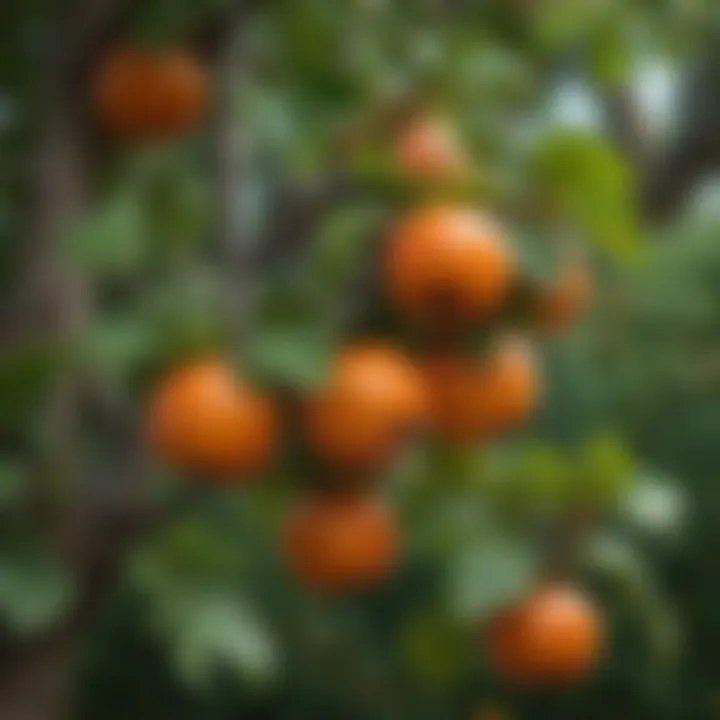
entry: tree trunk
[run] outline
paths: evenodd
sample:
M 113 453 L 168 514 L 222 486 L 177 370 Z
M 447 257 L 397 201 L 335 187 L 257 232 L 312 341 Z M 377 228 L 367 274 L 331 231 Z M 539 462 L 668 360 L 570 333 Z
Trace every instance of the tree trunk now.
M 69 702 L 70 678 L 82 637 L 81 633 L 73 629 L 17 649 L 8 660 L 7 667 L 3 663 L 0 684 L 0 716 L 5 720 L 62 720 L 69 717 Z
M 80 47 L 87 38 L 81 35 L 88 22 L 87 6 L 80 1 L 55 24 L 55 36 L 49 45 L 45 65 L 43 114 L 33 155 L 29 159 L 31 170 L 27 230 L 21 249 L 21 264 L 13 294 L 9 328 L 5 328 L 7 345 L 21 345 L 34 341 L 73 341 L 83 330 L 89 310 L 89 289 L 85 279 L 72 267 L 63 253 L 62 242 L 86 209 L 89 187 L 90 151 L 77 74 Z M 3 648 L 0 663 L 0 717 L 4 720 L 60 720 L 67 717 L 69 679 L 83 635 L 82 628 L 73 619 L 63 627 L 29 640 L 12 640 Z M 42 506 L 50 484 L 49 478 L 64 470 L 60 464 L 72 460 L 73 449 L 72 440 L 79 428 L 79 376 L 71 370 L 60 367 L 43 416 L 52 432 L 48 443 L 32 450 L 32 492 Z M 47 526 L 38 529 L 50 537 L 61 536 L 68 523 L 65 508 L 51 511 Z
M 71 474 L 78 496 L 71 502 L 50 503 L 41 528 L 61 549 L 77 579 L 77 603 L 69 618 L 51 632 L 31 640 L 0 647 L 0 720 L 64 720 L 72 714 L 71 677 L 85 638 L 98 609 L 114 588 L 126 543 L 143 524 L 142 510 L 124 480 L 139 477 L 145 467 L 141 444 L 129 441 L 133 448 L 123 452 L 112 472 L 121 475 L 112 487 L 125 487 L 124 498 L 114 498 L 110 508 L 103 505 L 90 485 L 79 479 L 92 474 L 92 469 L 75 467 L 74 449 L 77 438 L 91 420 L 87 415 L 89 378 L 80 377 L 75 369 L 61 369 L 44 415 L 51 431 L 50 443 L 35 454 L 34 491 L 40 502 L 47 498 L 47 477 L 66 471 Z M 92 288 L 88 278 L 71 266 L 63 252 L 62 241 L 88 208 L 95 161 L 91 130 L 85 112 L 87 79 L 79 76 L 93 64 L 93 55 L 129 7 L 126 0 L 73 0 L 54 24 L 55 35 L 46 59 L 45 106 L 33 163 L 29 229 L 23 244 L 23 259 L 13 298 L 10 327 L 5 329 L 3 342 L 21 344 L 31 339 L 72 341 L 83 333 L 93 305 Z M 231 121 L 231 78 L 243 18 L 253 5 L 247 0 L 235 0 L 219 17 L 208 35 L 213 41 L 220 78 L 213 133 L 216 142 L 220 245 L 231 266 L 244 278 L 248 278 L 250 251 L 238 226 L 232 192 L 245 160 L 237 129 Z

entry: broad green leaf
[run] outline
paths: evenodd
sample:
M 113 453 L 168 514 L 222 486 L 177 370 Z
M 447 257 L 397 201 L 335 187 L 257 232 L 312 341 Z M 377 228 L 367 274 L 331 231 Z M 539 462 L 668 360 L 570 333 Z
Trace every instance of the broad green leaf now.
M 280 650 L 269 626 L 253 606 L 243 599 L 227 594 L 208 592 L 199 592 L 184 598 L 184 602 L 176 604 L 175 613 L 168 613 L 166 629 L 178 670 L 185 679 L 194 684 L 205 684 L 212 679 L 214 672 L 222 669 L 232 672 L 239 680 L 255 684 L 267 684 L 274 680 L 280 662 Z
M 604 502 L 615 501 L 624 489 L 631 483 L 635 469 L 633 459 L 628 450 L 620 439 L 612 435 L 601 434 L 588 438 L 578 450 L 577 480 L 570 492 L 577 497 Z
M 539 140 L 530 159 L 530 172 L 537 192 L 547 197 L 565 218 L 599 247 L 619 259 L 635 260 L 641 251 L 641 232 L 637 212 L 633 177 L 628 164 L 601 136 L 585 131 L 563 129 L 551 132 Z
M 331 307 L 319 293 L 318 288 L 290 281 L 286 284 L 280 281 L 267 288 L 260 301 L 249 336 L 243 347 L 243 364 L 250 374 L 261 381 L 292 388 L 309 388 L 321 384 L 327 375 L 329 364 L 335 345 L 333 322 L 336 308 Z
M 227 290 L 220 281 L 219 272 L 196 264 L 189 272 L 179 273 L 167 282 L 152 289 L 143 307 L 138 310 L 146 315 L 143 319 L 155 339 L 158 356 L 169 359 L 211 350 L 215 351 L 226 343 L 232 331 L 232 309 Z M 245 311 L 240 307 L 239 312 Z
M 496 451 L 488 454 L 488 494 L 498 506 L 513 515 L 518 512 L 522 515 L 540 516 L 554 511 L 564 498 L 571 475 L 569 464 L 562 452 L 547 443 L 531 442 L 521 448 L 503 448 L 501 452 Z
M 593 78 L 604 85 L 613 85 L 626 78 L 630 68 L 632 59 L 632 39 L 615 25 L 608 25 L 597 30 L 588 44 L 588 61 L 589 71 Z
M 612 9 L 612 3 L 589 0 L 550 0 L 540 5 L 535 5 L 531 11 L 531 26 L 535 41 L 541 49 L 552 53 L 575 42 L 586 40 L 587 36 L 607 14 L 608 10 Z
M 535 582 L 539 568 L 539 560 L 534 549 L 529 542 L 499 531 L 495 533 L 480 534 L 473 542 L 462 549 L 452 560 L 448 568 L 448 601 L 453 614 L 463 621 L 476 621 L 488 616 L 503 606 L 516 600 Z
M 264 327 L 261 332 L 257 333 L 244 354 L 244 364 L 251 369 L 251 373 L 265 382 L 270 382 L 291 388 L 310 388 L 319 386 L 327 376 L 330 359 L 334 346 L 332 338 L 313 334 L 305 327 Z
M 524 447 L 519 460 L 518 473 L 519 491 L 526 493 L 526 502 L 539 505 L 544 504 L 552 506 L 562 497 L 567 488 L 570 472 L 567 461 L 559 450 L 547 444 L 531 443 Z
M 472 101 L 481 93 L 484 98 L 491 98 L 493 106 L 505 100 L 513 100 L 523 97 L 532 86 L 533 72 L 531 65 L 520 55 L 509 51 L 497 42 L 478 42 L 475 28 L 457 49 L 453 63 L 447 63 L 446 73 L 451 81 L 451 91 L 458 94 L 465 102 Z

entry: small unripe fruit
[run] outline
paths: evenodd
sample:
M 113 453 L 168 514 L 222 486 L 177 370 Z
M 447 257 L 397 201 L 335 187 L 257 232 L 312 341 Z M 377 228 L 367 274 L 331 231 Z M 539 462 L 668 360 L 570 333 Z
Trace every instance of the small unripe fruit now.
M 412 119 L 404 128 L 398 137 L 396 150 L 398 166 L 408 175 L 419 179 L 432 180 L 453 180 L 461 177 L 467 172 L 467 159 L 457 137 L 452 130 L 449 124 L 437 118 L 420 116 Z

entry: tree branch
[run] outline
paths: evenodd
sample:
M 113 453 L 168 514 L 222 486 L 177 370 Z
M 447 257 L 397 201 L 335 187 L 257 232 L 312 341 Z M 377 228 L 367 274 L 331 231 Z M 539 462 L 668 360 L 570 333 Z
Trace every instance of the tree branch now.
M 614 86 L 603 94 L 606 121 L 611 134 L 619 148 L 623 151 L 626 157 L 640 169 L 645 168 L 648 158 L 647 136 L 643 126 L 631 87 L 625 85 L 621 86 Z
M 254 273 L 254 257 L 253 240 L 250 236 L 246 205 L 240 202 L 251 171 L 251 153 L 242 118 L 238 117 L 236 88 L 238 84 L 240 68 L 244 67 L 243 46 L 246 13 L 249 9 L 245 3 L 235 3 L 208 31 L 211 36 L 216 68 L 216 81 L 210 127 L 214 167 L 214 179 L 216 203 L 216 228 L 218 249 L 224 266 L 230 306 L 229 311 L 240 342 L 245 332 L 249 315 L 250 287 Z
M 681 113 L 679 130 L 668 146 L 645 164 L 642 177 L 641 200 L 645 215 L 652 221 L 662 221 L 677 213 L 699 181 L 720 167 L 720 136 L 716 130 L 720 125 L 720 61 L 711 55 L 695 68 L 690 77 L 678 112 Z

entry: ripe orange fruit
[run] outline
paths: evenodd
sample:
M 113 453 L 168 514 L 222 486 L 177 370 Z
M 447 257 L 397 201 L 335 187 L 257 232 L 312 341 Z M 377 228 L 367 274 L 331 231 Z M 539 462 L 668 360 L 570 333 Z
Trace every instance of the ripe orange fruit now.
M 318 455 L 340 466 L 347 467 L 362 467 L 375 465 L 388 457 L 405 432 L 422 424 L 427 418 L 428 403 L 426 390 L 421 373 L 400 351 L 390 346 L 370 343 L 352 345 L 341 351 L 335 359 L 327 385 L 308 399 L 305 409 L 305 424 L 308 441 Z
M 321 496 L 309 500 L 294 509 L 286 521 L 284 537 L 284 550 L 291 569 L 304 582 L 317 589 L 328 591 L 341 591 L 376 584 L 391 572 L 397 557 L 399 543 L 397 521 L 388 508 L 375 499 L 347 496 Z
M 587 266 L 580 263 L 568 264 L 561 272 L 555 284 L 540 294 L 537 310 L 537 315 L 540 325 L 547 330 L 563 329 L 573 323 L 579 314 L 588 303 L 593 289 L 592 277 Z
M 491 437 L 515 427 L 527 419 L 538 405 L 542 383 L 531 347 L 515 338 L 501 340 L 486 356 L 476 358 L 454 355 L 437 356 L 428 362 L 425 369 L 431 400 L 431 413 L 436 429 L 448 439 L 460 442 Z
M 181 133 L 196 123 L 205 107 L 207 98 L 207 78 L 204 70 L 193 57 L 179 50 L 155 50 L 134 46 L 121 46 L 111 51 L 98 66 L 93 83 L 93 102 L 98 117 L 110 132 L 123 137 L 165 137 Z
M 426 179 L 454 179 L 462 176 L 467 171 L 467 160 L 458 139 L 449 125 L 437 118 L 420 116 L 411 120 L 403 130 L 397 139 L 396 154 L 398 164 L 403 171 L 411 176 Z
M 509 291 L 513 272 L 513 259 L 500 228 L 489 216 L 470 208 L 446 204 L 425 206 L 411 213 L 398 224 L 391 236 L 385 262 L 385 276 L 389 295 L 399 308 L 417 318 L 446 322 L 457 319 L 467 321 L 486 316 L 498 309 Z
M 208 359 L 188 364 L 173 371 L 164 379 L 151 401 L 149 412 L 149 431 L 151 444 L 160 456 L 172 465 L 195 472 L 223 476 L 258 470 L 268 461 L 276 445 L 277 435 L 277 417 L 271 402 L 237 380 L 231 368 L 218 359 Z
M 603 633 L 602 623 L 597 611 L 583 594 L 570 587 L 555 585 L 539 589 L 519 604 L 494 619 L 489 627 L 488 646 L 490 657 L 497 670 L 510 680 L 525 684 L 547 684 L 578 681 L 590 672 L 600 653 Z

